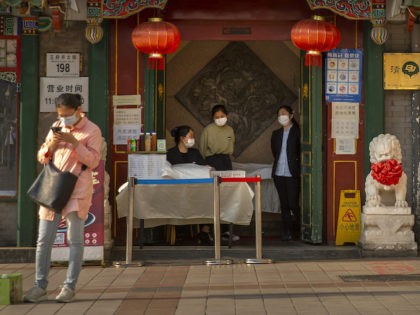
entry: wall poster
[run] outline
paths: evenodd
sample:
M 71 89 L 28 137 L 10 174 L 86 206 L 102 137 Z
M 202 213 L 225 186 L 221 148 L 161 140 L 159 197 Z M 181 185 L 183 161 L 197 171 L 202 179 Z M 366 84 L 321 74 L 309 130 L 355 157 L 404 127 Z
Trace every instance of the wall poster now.
M 359 104 L 350 102 L 331 102 L 332 109 L 331 112 L 331 138 L 334 138 L 334 150 L 336 155 L 352 154 L 356 154 L 356 140 L 359 136 Z
M 325 61 L 325 97 L 327 102 L 361 102 L 362 82 L 362 50 L 356 49 L 335 49 L 328 52 Z
M 127 140 L 132 139 L 138 139 L 141 131 L 142 125 L 142 107 L 136 108 L 114 108 L 114 114 L 113 137 L 113 145 L 123 145 L 127 144 Z

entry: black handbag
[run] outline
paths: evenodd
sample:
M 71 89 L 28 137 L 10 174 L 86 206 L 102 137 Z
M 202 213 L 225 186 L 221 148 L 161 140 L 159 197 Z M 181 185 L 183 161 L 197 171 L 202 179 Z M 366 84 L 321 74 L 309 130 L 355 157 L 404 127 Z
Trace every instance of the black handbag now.
M 57 213 L 61 213 L 61 211 L 66 205 L 72 194 L 78 178 L 79 177 L 68 171 L 62 172 L 51 161 L 46 164 L 27 192 L 28 196 L 37 204 L 53 210 Z M 82 165 L 82 172 L 87 168 L 86 165 Z

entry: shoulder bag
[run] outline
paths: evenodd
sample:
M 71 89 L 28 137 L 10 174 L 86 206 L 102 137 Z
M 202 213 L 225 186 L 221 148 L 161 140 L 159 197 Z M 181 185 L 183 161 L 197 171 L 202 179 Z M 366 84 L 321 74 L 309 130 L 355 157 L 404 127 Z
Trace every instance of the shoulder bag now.
M 57 213 L 61 213 L 61 211 L 65 206 L 69 200 L 72 194 L 78 178 L 79 177 L 68 171 L 62 172 L 51 161 L 45 165 L 43 169 L 40 173 L 27 192 L 28 196 L 37 204 L 54 210 Z M 82 167 L 82 172 L 88 167 L 84 164 Z

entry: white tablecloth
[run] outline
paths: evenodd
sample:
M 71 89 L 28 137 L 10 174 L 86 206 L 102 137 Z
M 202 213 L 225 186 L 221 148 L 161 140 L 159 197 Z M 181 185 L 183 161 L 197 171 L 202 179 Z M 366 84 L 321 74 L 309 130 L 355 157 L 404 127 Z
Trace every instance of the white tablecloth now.
M 135 185 L 134 202 L 134 217 L 145 220 L 145 227 L 151 227 L 168 224 L 179 225 L 185 224 L 208 223 L 213 223 L 213 184 L 194 184 L 146 185 L 141 184 Z M 240 225 L 249 225 L 253 214 L 253 198 L 254 194 L 248 184 L 239 182 L 240 183 L 222 183 L 220 187 L 220 201 L 221 221 L 225 223 L 230 222 Z M 118 217 L 123 217 L 127 216 L 128 208 L 128 188 L 126 187 L 116 196 Z
M 263 212 L 280 213 L 280 203 L 278 195 L 273 181 L 271 177 L 272 168 L 272 164 L 245 163 L 241 163 L 233 162 L 233 170 L 243 170 L 246 172 L 246 176 L 249 177 L 260 175 L 262 180 L 261 183 L 261 208 Z M 252 189 L 255 186 L 251 185 Z

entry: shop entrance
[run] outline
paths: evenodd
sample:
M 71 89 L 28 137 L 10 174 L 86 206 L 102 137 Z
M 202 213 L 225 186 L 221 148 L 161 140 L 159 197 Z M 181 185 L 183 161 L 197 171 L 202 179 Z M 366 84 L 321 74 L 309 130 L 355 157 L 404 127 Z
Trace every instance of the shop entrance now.
M 232 108 L 231 122 L 235 125 L 238 138 L 235 150 L 235 162 L 242 164 L 258 163 L 268 165 L 272 163 L 270 140 L 272 131 L 279 127 L 276 121 L 276 108 L 284 101 L 295 109 L 297 121 L 301 112 L 298 97 L 301 86 L 300 53 L 289 40 L 290 28 L 299 17 L 294 17 L 283 12 L 283 19 L 275 19 L 265 22 L 263 26 L 260 21 L 247 21 L 246 25 L 242 22 L 234 28 L 232 22 L 224 23 L 217 21 L 211 24 L 196 20 L 187 22 L 183 19 L 172 21 L 180 28 L 183 40 L 175 53 L 167 56 L 166 68 L 162 71 L 147 70 L 143 58 L 132 48 L 130 35 L 133 28 L 140 22 L 139 16 L 120 21 L 114 21 L 111 30 L 111 91 L 112 95 L 141 94 L 146 107 L 150 101 L 147 97 L 150 82 L 156 79 L 153 86 L 164 99 L 162 118 L 168 148 L 174 145 L 169 133 L 172 127 L 181 124 L 188 124 L 193 128 L 198 140 L 202 129 L 210 120 L 208 112 L 214 102 L 230 102 Z M 127 154 L 125 146 L 113 145 L 111 137 L 110 160 L 112 194 L 126 181 L 127 167 Z M 280 215 L 277 208 L 263 213 L 263 224 L 273 237 L 280 236 Z M 114 194 L 113 238 L 118 246 L 124 244 L 125 234 L 125 218 L 118 219 Z M 252 235 L 252 222 L 250 227 L 238 227 L 237 232 Z M 220 71 L 220 75 L 212 76 L 211 71 Z M 227 57 L 231 61 L 224 66 L 223 62 Z M 302 200 L 310 199 L 310 196 L 303 195 Z M 110 131 L 114 127 L 110 118 Z M 322 218 L 322 211 L 319 207 L 319 217 Z M 138 229 L 133 238 L 138 239 Z M 300 10 L 308 10 L 304 4 Z M 232 55 L 244 55 L 235 59 Z M 217 34 L 216 29 L 225 30 Z M 114 116 L 110 106 L 110 117 Z

